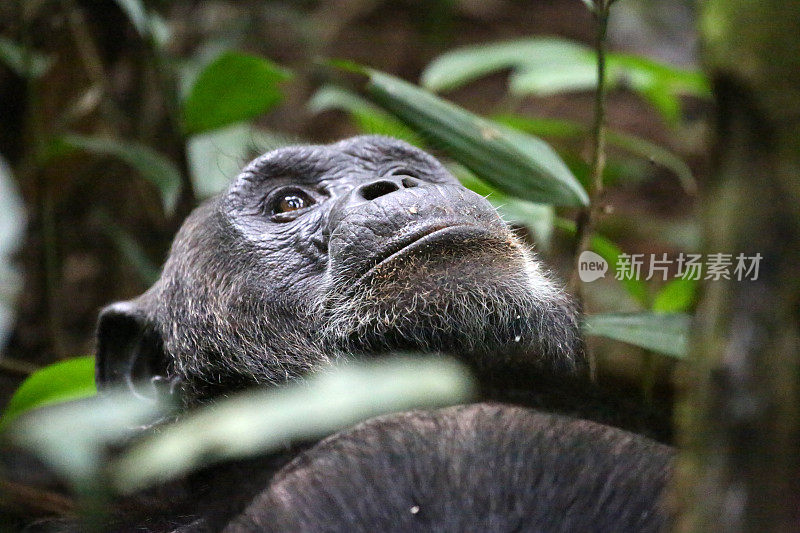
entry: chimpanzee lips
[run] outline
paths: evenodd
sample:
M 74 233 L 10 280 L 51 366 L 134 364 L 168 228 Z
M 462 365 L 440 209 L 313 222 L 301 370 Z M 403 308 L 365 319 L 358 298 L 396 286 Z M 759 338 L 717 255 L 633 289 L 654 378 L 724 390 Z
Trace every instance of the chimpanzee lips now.
M 484 241 L 489 240 L 498 241 L 499 237 L 486 228 L 473 224 L 458 222 L 440 222 L 426 224 L 403 232 L 390 240 L 371 258 L 370 265 L 366 271 L 358 277 L 357 284 L 367 280 L 384 266 L 410 255 L 421 253 L 436 253 L 438 249 L 444 252 L 451 249 L 454 244 L 470 241 Z

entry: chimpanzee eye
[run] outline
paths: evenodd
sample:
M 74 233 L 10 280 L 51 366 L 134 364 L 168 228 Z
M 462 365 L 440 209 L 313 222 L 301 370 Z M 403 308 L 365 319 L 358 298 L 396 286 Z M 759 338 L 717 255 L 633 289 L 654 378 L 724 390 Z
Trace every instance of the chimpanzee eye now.
M 314 204 L 314 200 L 304 192 L 299 190 L 281 191 L 273 197 L 269 203 L 270 207 L 269 211 L 271 215 L 278 215 L 306 208 Z

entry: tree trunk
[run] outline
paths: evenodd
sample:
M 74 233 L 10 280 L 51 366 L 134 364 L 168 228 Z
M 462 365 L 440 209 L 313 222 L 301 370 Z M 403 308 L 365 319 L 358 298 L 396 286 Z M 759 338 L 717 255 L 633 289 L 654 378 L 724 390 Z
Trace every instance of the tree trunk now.
M 702 197 L 706 253 L 728 253 L 762 257 L 757 280 L 706 281 L 695 327 L 693 347 L 694 360 L 685 376 L 678 416 L 682 449 L 674 494 L 679 512 L 677 531 L 800 531 L 800 3 L 796 0 L 708 0 L 699 4 L 706 70 L 712 82 L 717 104 L 712 175 Z

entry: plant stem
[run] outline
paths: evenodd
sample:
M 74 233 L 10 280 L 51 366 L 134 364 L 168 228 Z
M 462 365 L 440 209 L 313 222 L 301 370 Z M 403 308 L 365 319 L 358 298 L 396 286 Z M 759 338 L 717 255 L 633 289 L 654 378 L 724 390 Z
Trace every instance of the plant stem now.
M 608 17 L 608 7 L 599 6 L 596 15 L 598 25 L 596 39 L 598 81 L 594 103 L 594 121 L 592 129 L 592 158 L 590 178 L 590 205 L 579 214 L 577 220 L 575 258 L 577 267 L 577 257 L 589 247 L 598 216 L 603 212 L 602 197 L 604 192 L 603 181 L 603 173 L 605 165 L 605 140 L 606 136 L 605 125 L 605 104 L 607 88 L 605 76 L 606 66 L 605 58 L 606 50 L 606 37 Z M 581 294 L 579 280 L 576 267 L 570 283 L 571 287 L 580 299 Z
M 590 205 L 579 213 L 576 223 L 576 245 L 574 255 L 575 265 L 569 286 L 580 302 L 584 301 L 578 271 L 578 259 L 581 253 L 589 249 L 598 217 L 602 214 L 604 207 L 602 202 L 604 190 L 603 183 L 603 173 L 606 159 L 605 152 L 605 105 L 607 89 L 606 78 L 606 66 L 607 30 L 610 7 L 610 2 L 606 0 L 598 0 L 595 4 L 597 9 L 593 12 L 597 25 L 595 40 L 595 46 L 597 54 L 597 67 L 598 79 L 594 102 L 594 121 L 592 129 L 592 157 L 589 194 L 590 200 Z M 589 351 L 589 360 L 592 377 L 596 376 L 596 359 Z

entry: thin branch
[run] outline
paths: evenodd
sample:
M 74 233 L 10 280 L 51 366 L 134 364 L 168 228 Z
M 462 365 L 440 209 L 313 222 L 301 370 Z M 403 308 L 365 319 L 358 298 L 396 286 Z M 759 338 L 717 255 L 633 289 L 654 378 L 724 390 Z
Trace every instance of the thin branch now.
M 605 109 L 607 88 L 606 77 L 606 65 L 607 31 L 610 3 L 606 0 L 596 0 L 595 8 L 592 12 L 596 21 L 597 29 L 595 39 L 595 46 L 597 54 L 597 71 L 598 79 L 594 102 L 594 121 L 592 129 L 592 157 L 589 195 L 590 205 L 579 213 L 576 223 L 576 246 L 574 254 L 575 267 L 569 284 L 571 290 L 582 303 L 583 297 L 578 271 L 577 263 L 581 253 L 589 249 L 598 219 L 605 209 L 603 202 L 604 191 L 603 174 L 606 160 L 605 147 L 606 138 L 605 117 Z M 589 357 L 592 376 L 596 375 L 596 360 L 590 352 Z

